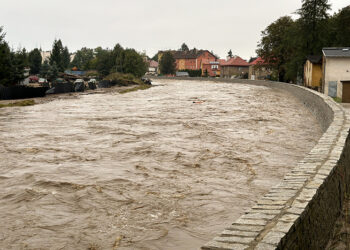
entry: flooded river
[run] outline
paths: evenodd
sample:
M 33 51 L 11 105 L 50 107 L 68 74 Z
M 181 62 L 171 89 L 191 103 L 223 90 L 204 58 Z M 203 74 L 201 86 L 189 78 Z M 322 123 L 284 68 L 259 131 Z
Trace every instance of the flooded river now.
M 196 249 L 216 235 L 236 219 L 285 175 L 316 143 L 321 134 L 321 130 L 308 110 L 288 93 L 263 87 L 250 85 L 206 82 L 157 80 L 153 88 L 124 94 L 112 93 L 83 95 L 70 99 L 60 99 L 40 105 L 0 109 L 0 249 L 140 249 L 179 250 Z

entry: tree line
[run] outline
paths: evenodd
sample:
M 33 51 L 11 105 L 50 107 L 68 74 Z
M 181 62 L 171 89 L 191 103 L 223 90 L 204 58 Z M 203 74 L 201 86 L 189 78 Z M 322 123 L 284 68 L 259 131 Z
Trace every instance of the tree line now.
M 3 31 L 3 27 L 0 27 L 0 84 L 7 86 L 13 83 L 18 83 L 23 80 L 23 75 L 24 69 L 27 63 L 27 54 L 25 49 L 20 49 L 16 51 L 13 51 L 5 40 L 5 34 Z
M 131 74 L 137 77 L 144 75 L 147 70 L 147 64 L 145 61 L 145 55 L 138 52 L 134 49 L 127 48 L 125 49 L 119 44 L 115 45 L 113 49 L 104 49 L 100 47 L 93 49 L 84 47 L 76 52 L 71 62 L 71 54 L 67 46 L 64 46 L 60 39 L 55 39 L 53 43 L 50 57 L 43 62 L 40 48 L 36 48 L 28 52 L 24 49 L 13 50 L 5 40 L 5 33 L 2 26 L 0 26 L 0 84 L 6 86 L 18 84 L 25 79 L 24 73 L 26 66 L 30 68 L 30 74 L 34 74 L 52 80 L 58 77 L 59 73 L 68 69 L 91 70 L 97 71 L 100 76 L 103 77 L 111 73 L 119 72 L 120 73 Z
M 146 55 L 141 54 L 134 49 L 126 48 L 125 50 L 120 44 L 116 44 L 113 49 L 104 49 L 100 47 L 93 49 L 85 47 L 77 51 L 71 63 L 71 67 L 76 67 L 83 70 L 97 70 L 101 76 L 105 76 L 111 73 L 117 72 L 127 74 L 132 74 L 137 77 L 139 77 L 145 74 L 147 70 L 147 64 L 145 61 Z
M 289 16 L 283 16 L 268 26 L 262 33 L 262 37 L 257 50 L 257 54 L 262 57 L 273 71 L 275 80 L 290 82 L 296 82 L 302 78 L 303 74 L 303 66 L 308 55 L 322 55 L 322 48 L 327 47 L 339 47 L 350 46 L 350 6 L 344 8 L 332 15 L 329 14 L 331 7 L 327 0 L 302 0 L 302 7 L 295 12 L 299 18 L 294 20 Z

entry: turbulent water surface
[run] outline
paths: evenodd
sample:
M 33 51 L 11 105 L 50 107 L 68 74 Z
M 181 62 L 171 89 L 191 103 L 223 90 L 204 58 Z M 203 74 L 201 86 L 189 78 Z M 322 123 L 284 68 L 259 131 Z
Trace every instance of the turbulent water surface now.
M 60 100 L 29 107 L 0 108 L 0 249 L 170 249 L 197 249 L 236 219 L 272 186 L 278 183 L 286 172 L 295 166 L 315 144 L 322 132 L 307 109 L 289 94 L 281 91 L 251 85 L 185 81 L 157 81 L 152 89 L 122 94 L 116 93 L 81 95 L 77 98 Z

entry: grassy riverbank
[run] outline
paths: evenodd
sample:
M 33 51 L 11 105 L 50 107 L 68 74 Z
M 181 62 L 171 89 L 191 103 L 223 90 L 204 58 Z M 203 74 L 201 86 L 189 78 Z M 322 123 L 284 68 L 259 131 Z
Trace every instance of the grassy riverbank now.
M 141 79 L 136 77 L 131 74 L 113 73 L 104 78 L 104 80 L 108 80 L 113 84 L 111 85 L 124 86 L 128 86 L 132 87 L 131 88 L 121 89 L 123 90 L 117 91 L 121 94 L 123 94 L 139 90 L 143 90 L 147 89 L 151 87 L 151 85 L 145 84 Z M 130 86 L 134 86 L 135 87 L 133 87 Z
M 35 105 L 35 101 L 33 100 L 24 100 L 22 101 L 14 102 L 12 103 L 0 104 L 0 108 L 9 107 L 24 106 L 30 106 Z

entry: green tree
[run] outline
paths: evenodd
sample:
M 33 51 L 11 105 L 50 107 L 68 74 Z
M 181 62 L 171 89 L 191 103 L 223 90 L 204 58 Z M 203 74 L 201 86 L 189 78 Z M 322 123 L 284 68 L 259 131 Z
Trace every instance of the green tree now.
M 91 61 L 94 59 L 94 50 L 89 48 L 84 47 L 79 50 L 76 53 L 72 61 L 71 65 L 72 67 L 76 67 L 83 70 L 87 70 L 94 69 Z
M 52 67 L 55 63 L 59 71 L 63 72 L 64 70 L 63 58 L 62 56 L 63 50 L 63 46 L 61 40 L 56 40 L 55 38 L 53 45 L 50 58 L 49 57 L 49 62 Z
M 233 56 L 231 48 L 228 52 L 228 57 L 230 58 L 234 57 Z
M 158 51 L 151 59 L 151 60 L 159 62 L 158 61 Z
M 61 58 L 62 56 L 62 66 L 64 70 L 69 68 L 70 64 L 70 54 L 68 49 L 67 46 L 65 46 L 62 51 Z
M 11 74 L 12 62 L 11 64 L 12 58 L 11 51 L 8 44 L 4 39 L 6 34 L 3 32 L 3 28 L 4 27 L 0 26 L 0 84 L 4 85 L 8 85 L 11 84 Z
M 159 67 L 161 74 L 166 74 L 164 75 L 173 74 L 175 73 L 175 60 L 171 52 L 169 51 L 165 52 L 164 52 L 159 63 Z
M 41 54 L 38 48 L 35 48 L 29 53 L 28 58 L 30 70 L 31 75 L 32 74 L 38 74 L 40 73 L 42 58 Z
M 279 81 L 287 81 L 290 80 L 286 78 L 287 67 L 287 63 L 291 60 L 295 48 L 293 43 L 291 43 L 290 38 L 291 37 L 286 34 L 290 34 L 293 29 L 295 24 L 291 17 L 285 16 L 280 18 L 276 21 L 268 26 L 262 33 L 262 37 L 260 42 L 258 45 L 257 54 L 263 58 L 269 66 L 273 70 Z
M 40 75 L 45 78 L 48 78 L 48 75 L 50 70 L 50 66 L 47 60 L 45 60 L 43 64 L 41 66 Z
M 301 28 L 299 35 L 303 40 L 302 46 L 300 49 L 303 54 L 310 55 L 320 54 L 321 49 L 325 45 L 327 41 L 328 27 L 328 19 L 329 17 L 328 12 L 330 9 L 330 5 L 327 0 L 302 0 L 302 6 L 297 12 L 300 16 L 299 23 Z
M 123 71 L 120 72 L 124 73 L 128 73 L 132 74 L 137 77 L 141 77 L 145 74 L 147 70 L 147 66 L 142 56 L 137 52 L 133 49 L 127 49 L 123 52 L 124 54 Z
M 59 69 L 56 64 L 55 61 L 50 67 L 48 71 L 48 79 L 51 81 L 53 81 L 58 77 Z
M 349 46 L 350 44 L 350 6 L 347 6 L 337 13 L 331 18 L 331 29 L 332 29 L 330 37 L 330 44 L 333 46 L 338 47 L 342 47 Z
M 183 43 L 181 46 L 181 49 L 179 50 L 184 51 L 189 51 L 189 49 L 187 45 L 185 44 L 187 43 Z
M 27 54 L 25 49 L 23 49 L 15 52 L 11 52 L 11 67 L 10 71 L 11 77 L 10 76 L 11 83 L 15 84 L 19 84 L 20 82 L 24 80 L 24 68 L 26 67 L 27 63 Z
M 115 71 L 118 72 L 124 72 L 125 70 L 125 56 L 126 56 L 125 52 L 123 48 L 120 44 L 116 44 L 114 48 L 112 52 L 111 51 L 112 60 L 115 64 Z
M 115 64 L 115 62 L 113 62 L 111 54 L 111 51 L 107 49 L 103 49 L 100 47 L 99 47 L 95 49 L 96 59 L 96 69 L 102 76 L 106 76 L 111 73 L 112 69 Z

